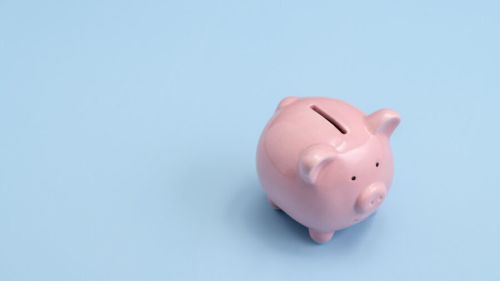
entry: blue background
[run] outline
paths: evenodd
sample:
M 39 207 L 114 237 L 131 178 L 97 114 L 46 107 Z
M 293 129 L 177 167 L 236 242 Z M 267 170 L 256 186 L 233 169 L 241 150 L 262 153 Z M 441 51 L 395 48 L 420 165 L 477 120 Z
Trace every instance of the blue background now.
M 0 280 L 412 280 L 500 280 L 500 158 L 500 5 L 498 1 L 349 1 L 176 1 L 0 1 Z M 348 101 L 368 113 L 385 106 L 399 110 L 403 120 L 392 140 L 397 169 L 391 194 L 377 214 L 369 220 L 337 234 L 331 242 L 320 246 L 311 242 L 305 229 L 283 214 L 270 209 L 256 177 L 254 156 L 258 137 L 280 99 L 288 95 L 336 97 Z

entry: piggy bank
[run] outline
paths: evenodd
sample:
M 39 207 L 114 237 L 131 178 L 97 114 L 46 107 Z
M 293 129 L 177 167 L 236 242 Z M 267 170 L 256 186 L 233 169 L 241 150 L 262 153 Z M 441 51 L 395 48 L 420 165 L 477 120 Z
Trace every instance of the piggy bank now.
M 281 101 L 274 114 L 262 133 L 257 150 L 257 168 L 259 179 L 272 207 L 282 210 L 295 220 L 308 228 L 310 237 L 319 244 L 330 240 L 336 231 L 345 228 L 362 221 L 375 212 L 387 196 L 391 185 L 393 174 L 393 160 L 390 147 L 390 139 L 391 135 L 400 122 L 399 114 L 389 109 L 381 109 L 369 115 L 342 101 L 328 98 L 307 98 L 287 97 Z

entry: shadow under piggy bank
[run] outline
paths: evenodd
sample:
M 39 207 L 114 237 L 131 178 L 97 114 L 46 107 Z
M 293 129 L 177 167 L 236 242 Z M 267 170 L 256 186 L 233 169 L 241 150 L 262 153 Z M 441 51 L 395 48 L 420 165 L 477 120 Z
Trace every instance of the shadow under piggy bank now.
M 351 251 L 367 236 L 375 215 L 358 224 L 336 232 L 332 240 L 324 244 L 319 245 L 309 238 L 308 229 L 291 218 L 285 212 L 271 208 L 263 191 L 258 182 L 255 180 L 247 184 L 242 186 L 235 191 L 235 196 L 230 203 L 229 210 L 232 222 L 237 222 L 236 227 L 243 231 L 248 232 L 265 243 L 282 251 L 302 254 L 306 252 L 330 249 L 328 252 L 334 252 L 338 254 Z

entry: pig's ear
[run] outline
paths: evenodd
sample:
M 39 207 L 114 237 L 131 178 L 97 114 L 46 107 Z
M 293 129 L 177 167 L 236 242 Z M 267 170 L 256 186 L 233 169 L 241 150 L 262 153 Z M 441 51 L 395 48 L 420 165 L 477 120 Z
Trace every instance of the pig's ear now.
M 283 108 L 293 103 L 299 99 L 300 98 L 296 97 L 290 96 L 291 97 L 287 97 L 281 100 L 276 110 L 282 109 Z
M 370 131 L 374 134 L 382 134 L 388 137 L 390 137 L 400 122 L 400 117 L 398 113 L 392 110 L 388 109 L 381 109 L 367 116 L 366 119 L 367 125 Z
M 314 145 L 304 150 L 301 154 L 299 160 L 299 173 L 304 181 L 310 184 L 314 184 L 322 168 L 335 159 L 337 153 L 336 149 L 332 146 L 324 144 L 317 144 L 319 145 Z

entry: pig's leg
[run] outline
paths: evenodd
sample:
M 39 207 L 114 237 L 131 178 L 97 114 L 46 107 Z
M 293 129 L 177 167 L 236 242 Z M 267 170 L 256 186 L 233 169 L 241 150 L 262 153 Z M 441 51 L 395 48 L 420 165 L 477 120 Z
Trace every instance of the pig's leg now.
M 330 240 L 333 236 L 334 232 L 320 232 L 313 229 L 309 228 L 309 234 L 312 239 L 316 242 L 322 244 L 320 243 L 324 243 Z
M 280 209 L 268 196 L 268 200 L 271 207 L 276 210 L 280 210 Z

